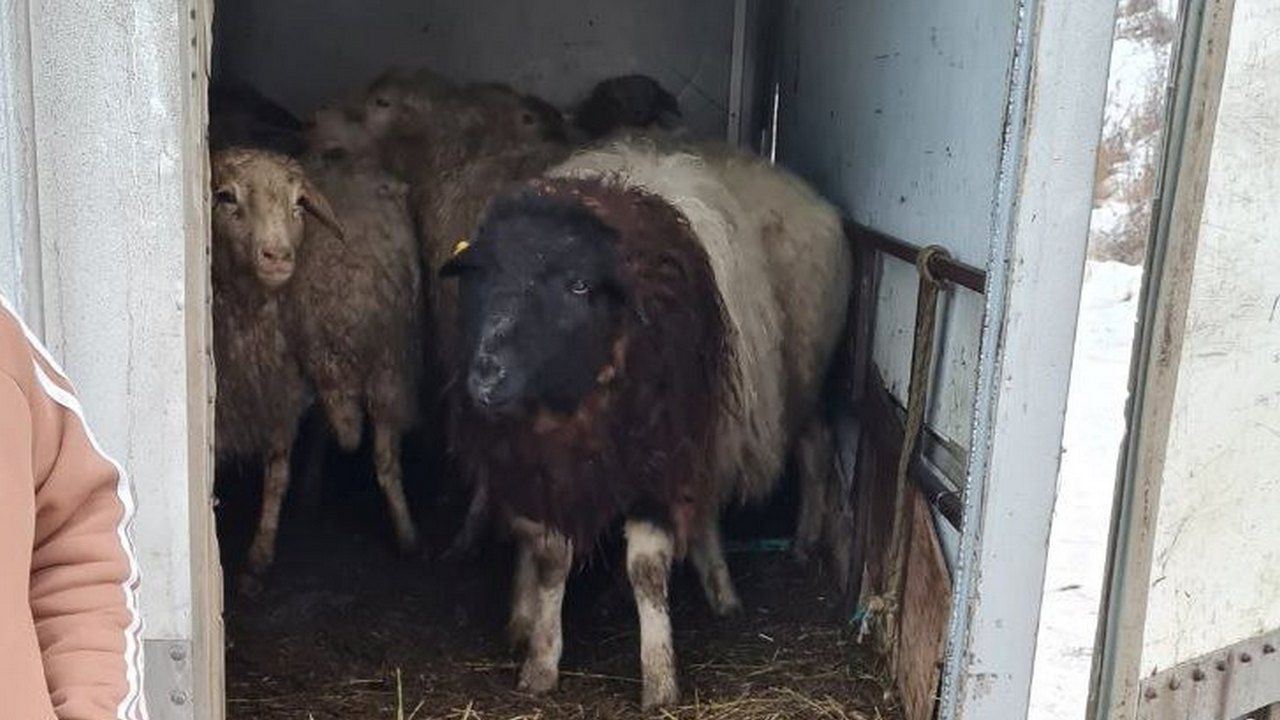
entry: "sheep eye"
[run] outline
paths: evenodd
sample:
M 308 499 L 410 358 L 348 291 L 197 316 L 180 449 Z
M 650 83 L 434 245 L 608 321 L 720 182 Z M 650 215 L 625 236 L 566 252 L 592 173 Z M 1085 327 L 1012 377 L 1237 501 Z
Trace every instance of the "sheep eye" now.
M 388 108 L 392 106 L 390 100 L 384 97 L 379 97 L 374 100 L 375 106 L 382 108 Z
M 572 282 L 569 287 L 569 290 L 572 294 L 581 296 L 587 294 L 590 288 L 584 280 L 579 279 Z
M 528 113 L 523 113 L 521 116 L 521 120 L 524 125 L 534 125 L 535 119 L 532 114 Z
M 227 189 L 222 189 L 214 192 L 214 203 L 220 205 L 229 205 L 233 206 L 237 204 L 237 199 L 234 191 Z

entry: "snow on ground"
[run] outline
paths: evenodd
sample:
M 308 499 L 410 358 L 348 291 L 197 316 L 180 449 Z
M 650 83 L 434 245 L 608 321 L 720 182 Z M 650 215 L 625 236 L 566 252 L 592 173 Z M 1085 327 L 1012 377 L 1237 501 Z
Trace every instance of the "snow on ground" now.
M 1063 441 L 1064 449 L 1049 551 L 1029 720 L 1082 720 L 1085 711 L 1099 603 L 1106 560 L 1107 542 L 1119 447 L 1123 437 L 1125 405 L 1134 327 L 1142 268 L 1115 262 L 1089 261 L 1086 267 Z

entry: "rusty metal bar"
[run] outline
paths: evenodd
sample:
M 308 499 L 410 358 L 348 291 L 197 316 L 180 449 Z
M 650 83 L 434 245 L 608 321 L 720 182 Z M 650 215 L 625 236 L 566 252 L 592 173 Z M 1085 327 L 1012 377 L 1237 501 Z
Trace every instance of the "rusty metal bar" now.
M 914 265 L 920 252 L 920 248 L 889 235 L 847 219 L 844 222 L 844 229 L 847 236 L 856 243 L 863 244 L 880 252 L 897 258 Z M 935 276 L 969 289 L 980 294 L 985 294 L 986 273 L 976 267 L 948 258 L 936 257 L 929 263 Z

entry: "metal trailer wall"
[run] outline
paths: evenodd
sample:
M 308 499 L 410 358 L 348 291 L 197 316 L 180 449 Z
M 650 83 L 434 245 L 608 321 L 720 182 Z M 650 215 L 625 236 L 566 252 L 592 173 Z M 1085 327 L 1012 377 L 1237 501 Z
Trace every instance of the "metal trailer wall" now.
M 1280 627 L 1280 484 L 1280 285 L 1280 75 L 1274 69 L 1280 65 L 1280 0 L 1235 0 L 1219 109 L 1213 130 L 1208 174 L 1183 327 L 1154 536 L 1141 674 L 1167 668 L 1234 643 Z
M 734 0 L 595 0 L 539 0 L 384 0 L 375 6 L 350 0 L 220 0 L 215 17 L 215 71 L 221 76 L 249 81 L 299 114 L 360 88 L 389 65 L 428 66 L 461 80 L 505 81 L 565 107 L 583 98 L 594 83 L 612 75 L 647 72 L 678 96 L 689 128 L 699 135 L 725 138 L 730 91 L 735 4 Z
M 1115 10 L 1114 0 L 961 0 L 942 4 L 913 0 L 892 3 L 813 0 L 790 3 L 782 75 L 783 116 L 779 156 L 806 174 L 856 220 L 916 244 L 940 243 L 962 260 L 987 268 L 987 294 L 981 299 L 957 294 L 945 325 L 930 422 L 943 435 L 969 449 L 960 544 L 938 717 L 996 719 L 1025 717 L 1065 408 Z M 911 347 L 916 280 L 914 270 L 886 258 L 872 355 L 901 399 L 905 394 Z
M 801 172 L 856 221 L 918 245 L 941 244 L 962 261 L 982 268 L 989 256 L 1017 18 L 1014 5 L 1007 0 L 969 0 L 941 3 L 913 0 L 892 3 L 816 0 L 787 3 L 780 81 L 779 160 Z M 963 290 L 945 295 L 929 424 L 944 437 L 966 449 L 970 441 L 977 360 L 984 308 L 982 297 Z M 894 395 L 905 405 L 915 318 L 916 269 L 904 262 L 886 258 L 883 266 L 873 348 L 874 359 Z

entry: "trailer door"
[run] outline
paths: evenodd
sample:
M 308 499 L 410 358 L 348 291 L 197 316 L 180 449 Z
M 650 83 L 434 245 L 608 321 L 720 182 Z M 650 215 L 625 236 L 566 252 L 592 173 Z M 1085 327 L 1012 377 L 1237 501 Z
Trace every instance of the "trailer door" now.
M 1280 3 L 1275 0 L 1204 0 L 1187 3 L 1161 187 L 1162 212 L 1156 224 L 1134 372 L 1130 429 L 1123 455 L 1109 579 L 1095 663 L 1094 718 L 1230 719 L 1254 715 L 1280 701 L 1280 523 L 1280 242 L 1280 73 Z
M 991 720 L 1025 717 L 1092 196 L 1094 160 L 1100 132 L 1115 11 L 1115 0 L 959 0 L 943 3 L 908 0 L 896 3 L 815 1 L 787 3 L 780 67 L 777 157 L 815 182 L 859 226 L 914 246 L 941 245 L 956 259 L 987 270 L 982 295 L 955 289 L 941 302 L 925 432 L 961 455 L 953 482 L 961 505 L 956 524 L 934 517 L 950 565 L 942 575 L 952 592 L 918 595 L 929 608 L 912 608 L 910 588 L 932 569 L 918 564 L 910 549 L 901 633 L 922 633 L 902 654 L 935 652 L 894 666 L 910 717 L 930 718 L 939 699 L 939 717 Z M 907 405 L 915 321 L 916 270 L 899 259 L 880 258 L 869 351 L 871 364 L 899 405 Z M 876 585 L 875 547 L 868 548 L 864 577 Z M 873 544 L 882 509 L 869 514 Z M 859 455 L 874 430 L 864 421 Z

